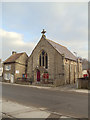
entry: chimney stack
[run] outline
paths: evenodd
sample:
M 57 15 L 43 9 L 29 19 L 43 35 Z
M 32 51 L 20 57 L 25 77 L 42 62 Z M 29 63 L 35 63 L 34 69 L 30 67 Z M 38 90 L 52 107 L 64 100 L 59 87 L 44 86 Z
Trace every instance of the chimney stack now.
M 16 51 L 12 51 L 12 55 L 18 53 Z

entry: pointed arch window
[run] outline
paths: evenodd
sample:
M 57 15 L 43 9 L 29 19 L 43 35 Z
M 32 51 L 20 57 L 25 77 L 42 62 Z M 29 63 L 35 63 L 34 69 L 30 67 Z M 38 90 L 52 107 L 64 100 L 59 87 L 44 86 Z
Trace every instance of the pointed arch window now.
M 47 54 L 43 49 L 39 57 L 39 66 L 44 66 L 47 70 L 48 66 L 48 55 Z
M 46 70 L 48 67 L 48 59 L 47 52 L 45 57 L 46 65 Z
M 43 49 L 42 54 L 42 66 L 46 65 L 43 63 L 45 62 L 44 59 L 45 53 Z
M 40 54 L 39 60 L 39 64 L 41 67 L 41 56 Z

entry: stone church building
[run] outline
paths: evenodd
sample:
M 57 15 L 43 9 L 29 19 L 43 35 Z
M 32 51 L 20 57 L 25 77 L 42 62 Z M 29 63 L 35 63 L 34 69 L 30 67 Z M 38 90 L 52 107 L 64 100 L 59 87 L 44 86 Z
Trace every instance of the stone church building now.
M 27 76 L 28 78 L 33 80 L 36 83 L 52 83 L 56 86 L 67 84 L 75 83 L 77 78 L 82 77 L 82 64 L 81 60 L 76 58 L 67 48 L 46 38 L 45 33 L 46 31 L 43 30 L 42 32 L 42 36 L 40 40 L 32 52 L 29 58 L 28 57 L 27 70 Z

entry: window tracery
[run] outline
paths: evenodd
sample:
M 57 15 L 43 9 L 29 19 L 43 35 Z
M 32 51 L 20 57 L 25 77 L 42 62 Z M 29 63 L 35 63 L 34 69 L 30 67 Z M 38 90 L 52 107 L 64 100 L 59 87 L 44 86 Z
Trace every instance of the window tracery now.
M 42 66 L 46 68 L 47 70 L 48 66 L 48 55 L 47 54 L 43 49 L 39 57 L 39 66 Z

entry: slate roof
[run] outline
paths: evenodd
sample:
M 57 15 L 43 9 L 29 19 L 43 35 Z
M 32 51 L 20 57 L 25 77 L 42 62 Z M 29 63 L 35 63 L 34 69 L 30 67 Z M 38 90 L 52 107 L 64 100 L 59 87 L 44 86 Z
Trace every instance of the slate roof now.
M 14 53 L 16 54 L 12 54 L 9 58 L 4 61 L 4 63 L 11 63 L 16 61 L 23 53 Z
M 60 53 L 60 54 L 64 54 L 65 56 L 65 58 L 70 59 L 76 61 L 77 59 L 78 58 L 74 56 L 66 47 L 59 44 L 55 42 L 48 39 L 46 40 Z

